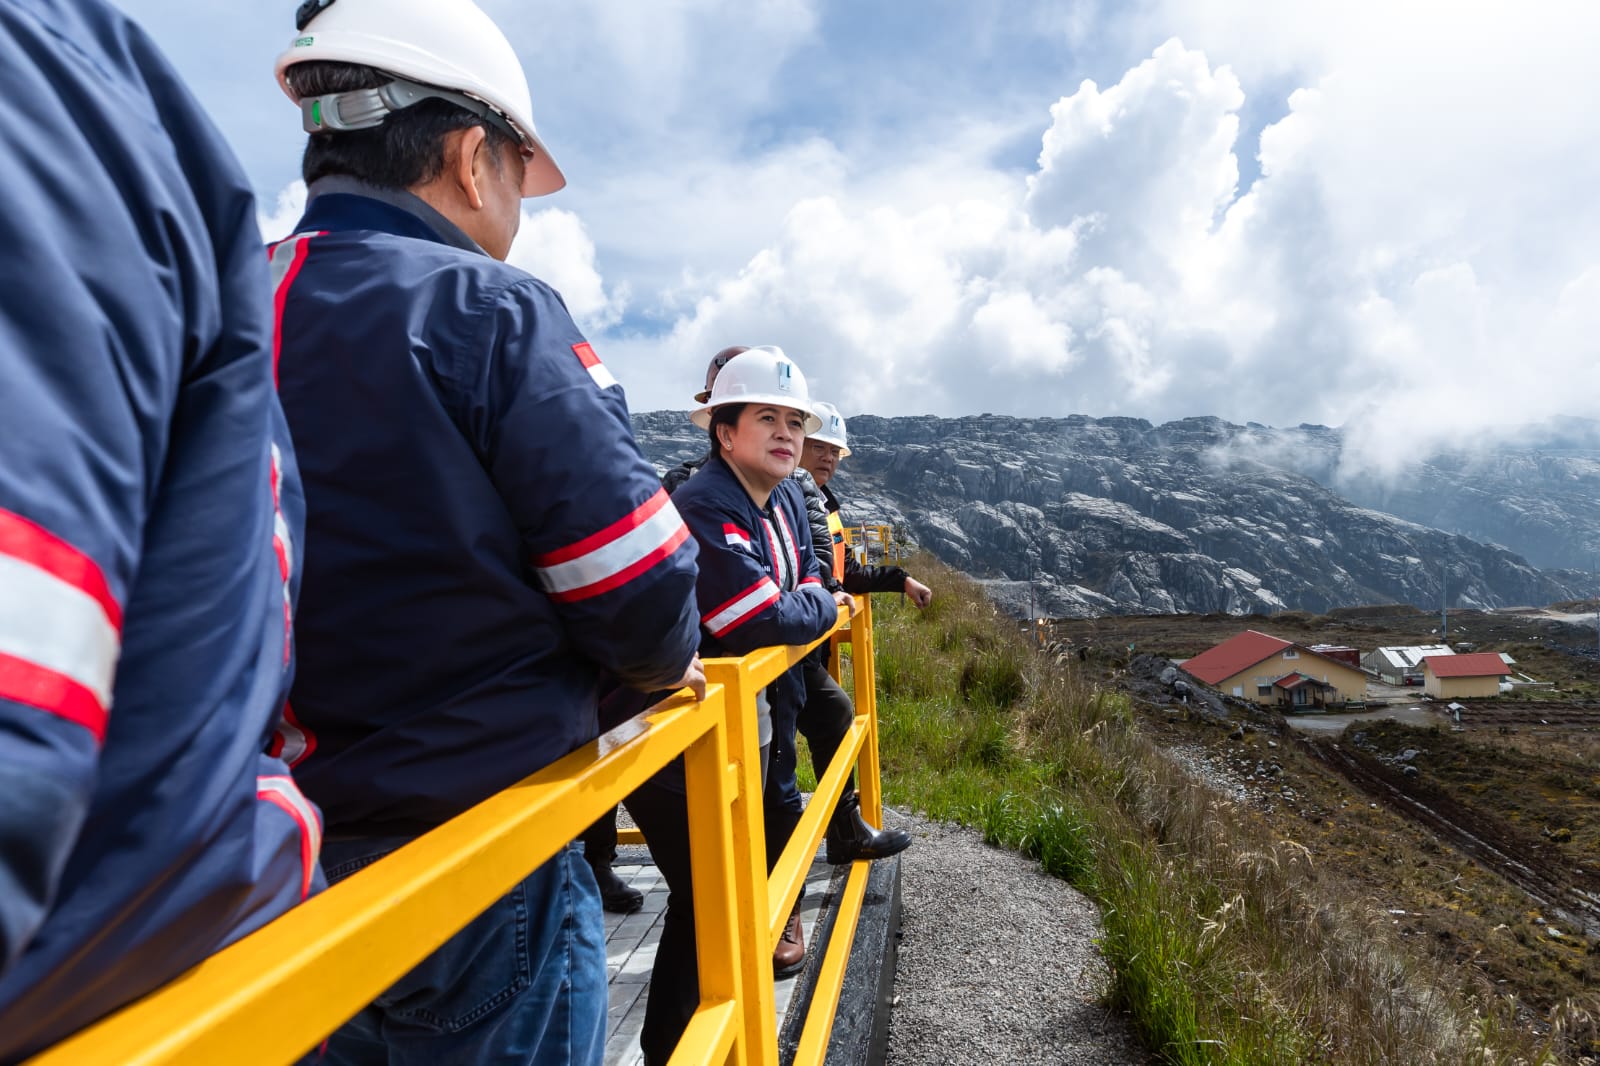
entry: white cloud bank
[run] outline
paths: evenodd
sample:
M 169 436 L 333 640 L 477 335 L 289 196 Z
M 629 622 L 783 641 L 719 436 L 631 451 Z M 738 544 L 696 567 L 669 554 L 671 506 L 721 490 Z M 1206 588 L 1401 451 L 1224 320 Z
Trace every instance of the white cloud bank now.
M 851 140 L 825 125 L 784 131 L 780 62 L 822 31 L 808 4 L 780 3 L 745 29 L 777 58 L 752 73 L 712 61 L 716 3 L 684 0 L 632 34 L 599 36 L 626 84 L 598 81 L 601 102 L 625 95 L 649 106 L 583 111 L 575 88 L 552 109 L 603 125 L 615 150 L 572 154 L 574 190 L 558 207 L 531 201 L 512 260 L 555 284 L 628 389 L 633 408 L 686 407 L 710 353 L 730 343 L 780 343 L 803 365 L 817 393 L 851 413 L 1128 414 L 1159 420 L 1201 413 L 1288 426 L 1302 421 L 1348 425 L 1362 461 L 1391 469 L 1403 456 L 1558 412 L 1600 417 L 1600 119 L 1600 68 L 1589 54 L 1600 35 L 1600 6 L 1555 2 L 1530 9 L 1356 3 L 1335 8 L 1200 0 L 1149 3 L 1096 32 L 1066 25 L 1066 37 L 1147 41 L 1117 77 L 1083 82 L 1036 115 L 1037 160 L 1025 168 L 993 165 L 1014 125 L 957 113 L 935 123 L 942 102 L 930 87 L 915 143 Z M 289 226 L 298 209 L 292 189 L 265 221 Z M 534 62 L 562 73 L 563 53 L 553 42 Z
M 902 207 L 879 195 L 890 176 L 794 204 L 778 237 L 731 275 L 708 282 L 666 338 L 625 338 L 621 372 L 638 408 L 680 405 L 706 354 L 728 343 L 780 342 L 804 366 L 817 391 L 850 413 L 1130 414 L 1157 420 L 1200 413 L 1288 426 L 1303 421 L 1349 425 L 1363 460 L 1381 466 L 1435 444 L 1470 441 L 1487 427 L 1536 420 L 1557 412 L 1600 416 L 1600 197 L 1600 138 L 1587 111 L 1600 82 L 1583 54 L 1597 34 L 1543 22 L 1501 40 L 1488 24 L 1432 41 L 1440 22 L 1353 18 L 1340 32 L 1296 26 L 1291 54 L 1300 86 L 1254 145 L 1238 139 L 1247 94 L 1233 68 L 1174 37 L 1104 90 L 1089 81 L 1051 107 L 1035 170 L 943 201 Z M 1240 151 L 1258 153 L 1260 178 L 1239 190 Z M 1285 76 L 1249 51 L 1243 64 L 1255 77 Z M 1230 19 L 1214 16 L 1209 35 L 1222 39 Z M 1597 22 L 1585 9 L 1562 8 L 1574 21 Z M 1244 49 L 1281 46 L 1270 32 Z

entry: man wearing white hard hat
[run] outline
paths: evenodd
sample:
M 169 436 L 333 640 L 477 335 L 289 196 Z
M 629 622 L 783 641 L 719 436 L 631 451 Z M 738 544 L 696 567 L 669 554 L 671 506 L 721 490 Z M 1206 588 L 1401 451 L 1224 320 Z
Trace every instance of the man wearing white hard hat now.
M 303 650 L 283 752 L 327 817 L 326 873 L 335 882 L 594 738 L 601 671 L 637 689 L 703 688 L 694 590 L 696 545 L 633 440 L 623 391 L 548 285 L 504 263 L 519 224 L 522 197 L 557 191 L 565 180 L 533 128 L 529 88 L 513 46 L 470 0 L 309 0 L 276 71 L 309 136 L 302 164 L 309 204 L 293 235 L 273 246 L 279 385 L 306 481 L 305 591 L 297 624 Z M 607 1001 L 603 916 L 593 874 L 576 849 L 565 846 L 332 1037 L 324 1061 L 600 1063 Z
M 849 455 L 845 421 L 835 405 L 821 401 L 813 401 L 822 426 L 808 437 L 800 463 L 815 481 L 827 509 L 829 550 L 828 559 L 836 583 L 853 596 L 887 591 L 903 593 L 920 609 L 931 603 L 932 591 L 898 566 L 877 566 L 860 563 L 845 542 L 840 503 L 830 487 L 841 459 Z M 831 648 L 822 646 L 802 663 L 808 697 L 800 712 L 799 727 L 810 743 L 813 765 L 819 776 L 824 772 L 855 714 L 852 702 L 828 671 Z M 878 829 L 867 823 L 860 813 L 859 798 L 852 785 L 842 797 L 826 834 L 826 861 L 837 864 L 888 857 L 910 846 L 911 837 L 902 830 Z
M 830 485 L 838 471 L 840 461 L 850 455 L 845 420 L 834 404 L 816 400 L 813 405 L 822 423 L 821 429 L 808 436 L 800 466 L 810 474 L 822 495 L 828 513 L 830 554 L 828 560 L 838 581 L 851 593 L 901 592 L 919 608 L 926 607 L 932 598 L 931 590 L 898 566 L 869 566 L 861 564 L 845 547 L 840 503 Z
M 700 548 L 697 594 L 702 608 L 702 655 L 743 655 L 762 647 L 809 643 L 830 629 L 848 595 L 828 593 L 823 586 L 799 489 L 791 478 L 808 432 L 818 427 L 801 370 L 776 347 L 746 349 L 721 369 L 703 405 L 690 415 L 695 424 L 708 431 L 712 455 L 672 496 Z M 657 948 L 641 1042 L 646 1064 L 666 1064 L 699 1000 L 687 814 L 681 763 L 675 762 L 626 800 L 671 891 Z M 805 696 L 798 666 L 782 675 L 761 694 L 756 726 L 763 755 L 785 735 L 792 744 L 795 717 Z M 769 869 L 785 841 L 767 840 Z

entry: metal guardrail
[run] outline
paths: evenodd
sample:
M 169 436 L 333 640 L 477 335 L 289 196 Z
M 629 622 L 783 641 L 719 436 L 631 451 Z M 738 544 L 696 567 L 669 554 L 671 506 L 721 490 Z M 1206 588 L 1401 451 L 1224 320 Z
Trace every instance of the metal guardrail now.
M 883 524 L 874 525 L 862 524 L 844 527 L 846 542 L 857 554 L 858 561 L 865 563 L 873 558 L 898 561 L 902 553 L 894 537 L 893 525 Z
M 842 609 L 833 631 L 808 646 L 761 649 L 745 657 L 706 660 L 707 696 L 700 702 L 681 692 L 339 883 L 189 970 L 160 989 L 29 1060 L 30 1066 L 174 1066 L 197 1063 L 282 1064 L 296 1061 L 672 759 L 685 756 L 701 1000 L 671 1063 L 738 1063 L 742 1066 L 778 1066 L 772 953 L 853 766 L 859 762 L 861 812 L 881 825 L 871 599 L 858 596 L 853 618 Z M 850 647 L 857 718 L 817 787 L 770 880 L 766 872 L 755 699 L 758 692 L 824 640 Z M 848 875 L 829 948 L 819 961 L 815 990 L 793 1063 L 814 1066 L 823 1063 L 870 867 L 858 861 Z

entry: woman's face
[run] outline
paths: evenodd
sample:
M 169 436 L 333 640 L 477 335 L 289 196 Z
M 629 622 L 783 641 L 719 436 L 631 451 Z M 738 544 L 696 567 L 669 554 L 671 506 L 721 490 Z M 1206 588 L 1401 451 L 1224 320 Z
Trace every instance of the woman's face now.
M 719 430 L 724 456 L 756 488 L 769 492 L 793 472 L 804 444 L 804 414 L 796 409 L 764 404 L 751 404 L 745 408 L 734 427 Z

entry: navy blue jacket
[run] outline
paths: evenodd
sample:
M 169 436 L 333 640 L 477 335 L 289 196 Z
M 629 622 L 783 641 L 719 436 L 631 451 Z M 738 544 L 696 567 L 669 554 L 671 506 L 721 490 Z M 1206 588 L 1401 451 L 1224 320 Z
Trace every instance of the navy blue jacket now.
M 800 487 L 790 478 L 777 485 L 764 509 L 756 504 L 721 457 L 709 459 L 672 496 L 700 548 L 700 570 L 696 588 L 702 612 L 702 656 L 741 655 L 762 647 L 808 643 L 830 629 L 839 615 L 834 597 L 823 586 Z M 768 688 L 775 722 L 782 719 L 782 703 L 792 712 L 804 702 L 805 685 L 798 664 Z
M 323 808 L 331 832 L 344 836 L 405 835 L 429 829 L 594 738 L 600 670 L 634 688 L 658 690 L 680 679 L 698 645 L 694 543 L 632 436 L 623 391 L 577 329 L 556 292 L 527 273 L 491 258 L 422 200 L 340 179 L 317 182 L 295 235 L 274 247 L 281 317 L 279 381 L 307 489 L 306 590 L 299 616 L 300 669 L 291 702 L 296 730 L 284 739 L 298 779 Z
M 0 0 L 0 247 L 0 511 L 0 1062 L 35 1051 L 162 983 L 317 889 L 318 822 L 279 761 L 263 755 L 291 680 L 290 627 L 302 506 L 295 466 L 273 392 L 268 274 L 249 186 L 225 143 L 146 35 L 99 0 Z

